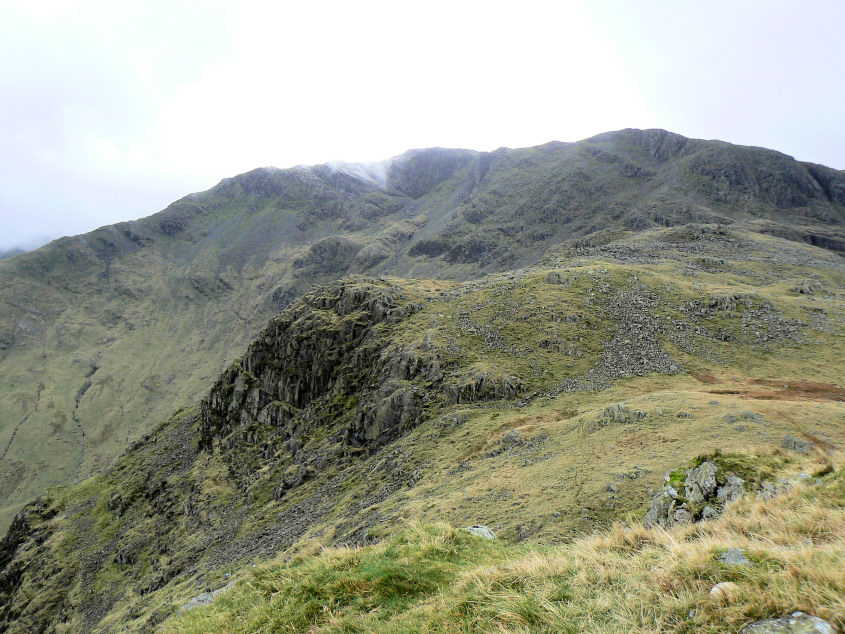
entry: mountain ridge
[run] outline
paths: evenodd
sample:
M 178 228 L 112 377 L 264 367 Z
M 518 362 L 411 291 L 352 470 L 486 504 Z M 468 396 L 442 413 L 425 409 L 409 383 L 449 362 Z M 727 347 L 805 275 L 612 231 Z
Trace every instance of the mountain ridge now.
M 100 228 L 0 262 L 0 521 L 10 525 L 0 544 L 0 628 L 5 631 L 190 632 L 292 628 L 320 631 L 494 629 L 724 631 L 800 609 L 842 626 L 843 579 L 829 571 L 842 552 L 845 308 L 845 174 L 765 150 L 629 128 L 578 142 L 480 152 L 429 147 L 366 166 L 343 163 L 253 170 L 181 199 L 151 217 Z
M 409 522 L 447 521 L 452 526 L 483 524 L 493 528 L 505 553 L 526 553 L 518 544 L 567 544 L 620 519 L 641 516 L 664 477 L 705 450 L 743 472 L 750 496 L 816 460 L 824 492 L 841 485 L 841 466 L 823 462 L 840 444 L 845 393 L 840 386 L 845 266 L 839 256 L 812 246 L 724 226 L 695 224 L 638 232 L 608 231 L 549 253 L 541 264 L 464 281 L 348 276 L 313 289 L 270 320 L 206 388 L 201 404 L 178 409 L 129 445 L 115 462 L 78 484 L 52 488 L 18 514 L 0 548 L 0 624 L 14 631 L 61 629 L 92 631 L 179 629 L 179 609 L 200 593 L 227 587 L 232 580 L 251 581 L 251 568 L 277 558 L 310 558 L 330 546 L 372 544 L 405 532 Z M 799 459 L 781 448 L 786 437 L 816 453 Z M 809 561 L 831 547 L 827 536 L 801 550 Z M 823 597 L 816 608 L 835 615 L 837 601 Z M 718 611 L 704 612 L 715 628 L 725 625 Z M 740 455 L 717 452 L 748 448 Z
M 17 509 L 45 486 L 68 482 L 102 468 L 176 406 L 196 399 L 270 317 L 315 286 L 348 274 L 463 280 L 534 264 L 556 251 L 607 239 L 589 235 L 599 232 L 636 232 L 691 223 L 717 224 L 816 245 L 837 253 L 845 252 L 845 174 L 770 151 L 681 137 L 661 130 L 640 131 L 628 129 L 573 143 L 554 142 L 532 148 L 495 150 L 488 153 L 437 148 L 409 151 L 385 169 L 385 189 L 372 180 L 325 165 L 283 170 L 262 168 L 223 180 L 208 191 L 186 196 L 148 218 L 106 226 L 84 235 L 62 238 L 33 252 L 0 261 L 0 357 L 6 381 L 1 392 L 0 446 L 8 448 L 0 461 L 0 525 L 6 526 Z

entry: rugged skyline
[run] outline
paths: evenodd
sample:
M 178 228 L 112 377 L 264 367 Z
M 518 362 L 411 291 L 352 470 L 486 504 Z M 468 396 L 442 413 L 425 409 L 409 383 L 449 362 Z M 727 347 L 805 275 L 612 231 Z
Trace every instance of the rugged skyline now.
M 5 0 L 0 7 L 0 251 L 16 246 L 33 247 L 49 238 L 83 233 L 104 225 L 149 215 L 187 192 L 205 190 L 224 177 L 265 165 L 283 167 L 337 160 L 374 162 L 419 146 L 465 147 L 480 151 L 583 139 L 610 129 L 661 127 L 696 137 L 774 148 L 803 160 L 845 169 L 843 46 L 840 38 L 845 9 L 840 2 L 815 2 L 812 11 L 790 2 L 709 3 L 706 8 L 663 1 L 651 3 L 648 10 L 622 2 L 525 3 L 515 7 L 479 3 L 408 5 L 378 2 L 355 4 L 204 3 L 202 10 L 187 2 L 114 3 L 70 0 L 30 3 Z

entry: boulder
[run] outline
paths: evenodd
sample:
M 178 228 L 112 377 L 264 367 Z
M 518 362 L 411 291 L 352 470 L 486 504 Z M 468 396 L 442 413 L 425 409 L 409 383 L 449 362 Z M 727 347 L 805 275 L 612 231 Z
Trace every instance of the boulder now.
M 731 548 L 719 555 L 718 559 L 720 562 L 732 565 L 748 565 L 752 562 L 748 559 L 744 550 L 740 548 Z
M 715 491 L 717 486 L 716 476 L 717 468 L 715 464 L 706 460 L 698 466 L 687 471 L 687 477 L 685 481 L 685 493 L 688 500 L 694 503 L 700 503 L 711 497 Z
M 544 278 L 546 283 L 553 285 L 563 285 L 567 286 L 572 283 L 572 279 L 563 274 L 559 271 L 550 271 Z
M 482 525 L 475 525 L 468 527 L 464 528 L 465 531 L 482 538 L 487 539 L 496 539 L 494 534 L 492 530 L 486 526 Z
M 792 450 L 805 455 L 809 453 L 814 448 L 814 444 L 809 441 L 789 435 L 785 435 L 781 442 L 781 447 L 787 449 Z
M 740 634 L 834 634 L 835 630 L 828 622 L 820 618 L 797 611 L 790 615 L 779 618 L 762 620 L 748 625 L 741 630 Z
M 646 417 L 645 413 L 639 410 L 633 410 L 619 403 L 605 409 L 601 418 L 613 423 L 631 423 Z
M 728 504 L 738 499 L 744 493 L 744 481 L 734 474 L 730 474 L 726 478 L 725 484 L 718 488 L 716 497 L 719 504 L 723 506 Z
M 617 403 L 606 408 L 598 419 L 587 424 L 587 433 L 593 433 L 607 426 L 617 424 L 633 424 L 647 416 L 642 410 L 634 410 L 620 403 Z
M 825 288 L 818 281 L 810 279 L 806 279 L 799 282 L 791 288 L 792 291 L 799 294 L 810 295 L 814 295 L 818 292 L 822 292 Z
M 776 482 L 764 481 L 757 487 L 756 496 L 759 499 L 771 499 L 780 495 L 787 493 L 792 490 L 792 485 L 787 481 L 782 479 Z
M 717 518 L 721 514 L 726 506 L 740 497 L 744 490 L 744 480 L 732 473 L 721 473 L 718 465 L 712 461 L 703 461 L 702 463 L 686 471 L 681 486 L 679 474 L 683 471 L 667 472 L 662 489 L 654 495 L 652 504 L 643 521 L 646 527 L 661 526 L 667 528 L 677 525 Z
M 728 581 L 718 583 L 711 588 L 709 594 L 719 600 L 726 602 L 731 602 L 736 598 L 739 592 L 739 586 L 733 582 Z

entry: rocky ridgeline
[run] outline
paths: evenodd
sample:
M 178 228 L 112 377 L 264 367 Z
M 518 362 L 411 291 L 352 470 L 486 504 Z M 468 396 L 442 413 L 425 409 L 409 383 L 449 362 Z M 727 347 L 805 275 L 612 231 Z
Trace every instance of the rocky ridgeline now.
M 265 463 L 293 460 L 285 472 L 276 496 L 308 479 L 325 463 L 326 445 L 371 451 L 418 424 L 437 405 L 514 398 L 524 390 L 520 378 L 487 370 L 453 368 L 447 380 L 443 366 L 443 356 L 428 333 L 409 343 L 395 341 L 408 318 L 425 307 L 413 301 L 402 288 L 387 282 L 367 278 L 337 282 L 307 296 L 275 317 L 242 357 L 231 365 L 219 378 L 201 404 L 200 445 L 205 450 L 220 446 L 234 470 L 250 471 L 259 465 L 245 458 L 252 448 L 257 461 Z
M 397 286 L 368 279 L 359 283 L 336 283 L 308 296 L 273 319 L 240 360 L 232 364 L 217 381 L 201 404 L 201 445 L 208 449 L 216 440 L 229 450 L 241 442 L 253 443 L 262 441 L 262 428 L 280 430 L 282 443 L 291 448 L 300 443 L 298 426 L 314 420 L 318 409 L 342 405 L 355 408 L 345 435 L 352 444 L 377 440 L 394 432 L 396 427 L 415 419 L 420 407 L 416 390 L 408 383 L 419 374 L 436 380 L 440 376 L 428 364 L 437 362 L 434 358 L 408 354 L 386 359 L 383 354 L 391 328 L 420 309 Z M 352 396 L 359 396 L 359 406 L 353 406 Z

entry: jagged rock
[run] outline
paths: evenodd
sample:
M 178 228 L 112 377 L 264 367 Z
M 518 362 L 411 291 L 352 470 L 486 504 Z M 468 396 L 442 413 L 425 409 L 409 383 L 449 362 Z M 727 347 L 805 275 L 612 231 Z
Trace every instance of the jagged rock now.
M 492 530 L 486 526 L 482 525 L 475 525 L 462 529 L 474 535 L 487 539 L 496 539 L 494 534 Z
M 523 541 L 540 530 L 541 527 L 537 524 L 531 523 L 529 524 L 517 524 L 515 528 L 515 541 L 519 542 Z
M 571 284 L 572 280 L 559 271 L 549 271 L 544 278 L 546 283 L 553 285 L 563 285 L 567 286 Z
M 761 620 L 746 626 L 741 630 L 740 634 L 836 634 L 833 626 L 823 619 L 797 611 L 788 616 L 772 619 Z
M 731 548 L 722 553 L 718 558 L 720 562 L 733 565 L 748 565 L 752 563 L 747 557 L 744 550 L 740 548 Z
M 317 474 L 316 470 L 312 465 L 298 464 L 291 464 L 285 471 L 282 476 L 282 480 L 276 488 L 274 492 L 274 499 L 278 500 L 282 499 L 288 490 L 296 487 L 313 478 Z
M 115 554 L 113 561 L 119 565 L 135 565 L 137 562 L 137 553 L 130 546 L 121 550 Z
M 741 497 L 744 491 L 744 480 L 733 474 L 729 474 L 726 478 L 725 484 L 718 488 L 716 497 L 719 504 L 723 506 L 735 501 Z
M 645 417 L 645 413 L 640 410 L 633 410 L 621 404 L 617 403 L 606 408 L 603 413 L 601 418 L 606 420 L 610 423 L 630 423 L 635 422 Z
M 753 304 L 751 295 L 747 294 L 733 294 L 729 295 L 721 295 L 711 296 L 706 305 L 704 305 L 701 311 L 701 316 L 711 316 L 720 313 L 734 313 L 741 305 L 747 308 L 751 308 Z
M 362 283 L 337 282 L 320 293 L 311 295 L 274 318 L 242 358 L 226 370 L 201 404 L 201 446 L 209 449 L 215 440 L 231 437 L 255 443 L 257 425 L 265 424 L 281 430 L 289 437 L 297 430 L 288 428 L 291 420 L 308 418 L 308 408 L 316 400 L 348 394 L 358 395 L 359 384 L 374 383 L 375 389 L 361 391 L 361 410 L 370 413 L 360 416 L 350 435 L 360 434 L 360 440 L 376 438 L 396 423 L 407 424 L 418 411 L 411 388 L 390 383 L 391 376 L 401 370 L 376 360 L 382 352 L 374 328 L 382 323 L 396 324 L 420 308 L 407 300 L 400 290 L 385 282 L 367 281 Z M 433 380 L 439 379 L 436 369 L 436 354 L 432 353 L 424 363 L 418 362 L 408 371 L 409 359 L 400 373 L 409 376 L 422 371 Z
M 405 430 L 416 421 L 421 408 L 420 398 L 415 388 L 406 382 L 395 380 L 388 380 L 364 405 L 359 407 L 358 413 L 350 428 L 349 433 L 350 442 L 354 445 L 358 445 L 379 439 L 382 435 Z
M 693 503 L 698 504 L 713 496 L 717 486 L 716 475 L 717 469 L 716 465 L 709 461 L 705 461 L 697 467 L 688 470 L 685 482 L 685 494 L 687 499 Z
M 592 433 L 612 424 L 633 424 L 647 416 L 642 410 L 634 410 L 619 403 L 606 407 L 599 419 L 588 424 L 587 427 L 587 432 Z
M 467 403 L 484 400 L 514 399 L 523 391 L 524 387 L 521 379 L 502 373 L 497 374 L 484 370 L 474 370 L 459 377 L 456 382 L 449 386 L 448 391 L 451 402 L 456 403 Z
M 781 442 L 781 447 L 787 449 L 795 451 L 802 454 L 807 454 L 811 452 L 815 445 L 811 442 L 806 440 L 789 435 L 785 435 Z
M 719 509 L 710 505 L 706 505 L 702 510 L 701 519 L 703 521 L 717 518 L 721 513 Z
M 673 517 L 670 512 L 674 505 L 674 497 L 670 495 L 668 491 L 664 490 L 656 494 L 646 515 L 644 521 L 645 526 L 649 528 L 656 526 L 666 526 L 672 520 L 668 519 Z
M 814 280 L 802 280 L 791 288 L 792 291 L 799 294 L 809 295 L 813 295 L 824 290 L 822 284 Z
M 503 448 L 508 449 L 519 446 L 524 442 L 521 437 L 519 430 L 511 430 L 501 439 L 500 444 Z
M 652 503 L 643 521 L 646 527 L 661 526 L 668 528 L 675 525 L 711 519 L 719 516 L 727 505 L 739 498 L 744 490 L 744 481 L 733 473 L 721 474 L 717 463 L 710 461 L 705 461 L 695 467 L 687 470 L 683 480 L 683 496 L 675 485 L 679 481 L 678 472 L 670 472 L 665 475 L 663 489 L 654 495 Z
M 669 515 L 672 519 L 672 524 L 676 525 L 689 524 L 692 520 L 692 516 L 688 509 L 684 506 L 672 508 Z
M 107 508 L 113 512 L 114 512 L 117 517 L 121 516 L 131 503 L 131 500 L 124 500 L 122 496 L 118 492 L 114 492 L 110 497 L 107 503 Z

